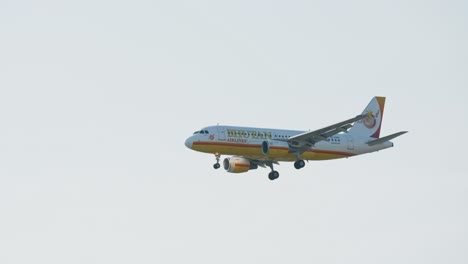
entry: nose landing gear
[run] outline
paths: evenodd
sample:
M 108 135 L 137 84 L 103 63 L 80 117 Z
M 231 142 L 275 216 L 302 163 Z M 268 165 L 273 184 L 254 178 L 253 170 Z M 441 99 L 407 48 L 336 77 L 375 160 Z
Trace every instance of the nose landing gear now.
M 216 162 L 213 166 L 214 169 L 219 169 L 220 167 L 219 161 L 221 156 L 219 153 L 215 153 L 216 161 Z

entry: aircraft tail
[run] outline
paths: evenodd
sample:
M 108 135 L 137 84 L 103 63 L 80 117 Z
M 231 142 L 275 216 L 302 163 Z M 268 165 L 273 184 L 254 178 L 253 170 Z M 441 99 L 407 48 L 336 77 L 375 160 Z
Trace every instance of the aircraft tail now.
M 370 102 L 367 106 L 362 113 L 363 115 L 367 115 L 365 118 L 354 123 L 352 128 L 349 129 L 348 133 L 355 135 L 364 136 L 370 137 L 378 139 L 380 136 L 380 132 L 382 124 L 384 108 L 385 104 L 385 97 L 381 97 L 375 96 Z

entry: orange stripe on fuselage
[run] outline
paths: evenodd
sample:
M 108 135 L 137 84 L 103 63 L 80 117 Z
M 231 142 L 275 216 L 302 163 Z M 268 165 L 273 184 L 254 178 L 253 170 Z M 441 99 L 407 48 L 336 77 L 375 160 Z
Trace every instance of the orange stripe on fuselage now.
M 266 158 L 262 151 L 260 144 L 254 144 L 222 142 L 215 142 L 199 141 L 193 143 L 192 149 L 203 152 L 210 153 L 218 153 L 224 155 L 237 155 L 255 159 L 264 159 Z M 301 155 L 301 158 L 307 160 L 322 160 L 342 158 L 357 155 L 353 153 L 328 150 L 312 149 L 313 150 L 308 150 Z M 288 153 L 289 148 L 278 146 L 271 146 L 268 154 L 267 159 L 276 160 L 293 161 L 298 158 L 292 153 Z

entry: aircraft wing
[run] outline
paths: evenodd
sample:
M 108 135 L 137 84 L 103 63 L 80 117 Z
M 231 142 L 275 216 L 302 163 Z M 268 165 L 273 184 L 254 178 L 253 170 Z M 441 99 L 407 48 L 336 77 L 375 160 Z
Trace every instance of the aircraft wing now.
M 295 153 L 298 155 L 300 155 L 315 144 L 320 141 L 326 140 L 328 138 L 341 132 L 345 132 L 352 127 L 352 123 L 364 119 L 367 115 L 359 115 L 355 117 L 333 125 L 320 129 L 313 131 L 308 131 L 291 137 L 287 140 L 289 147 L 289 153 Z

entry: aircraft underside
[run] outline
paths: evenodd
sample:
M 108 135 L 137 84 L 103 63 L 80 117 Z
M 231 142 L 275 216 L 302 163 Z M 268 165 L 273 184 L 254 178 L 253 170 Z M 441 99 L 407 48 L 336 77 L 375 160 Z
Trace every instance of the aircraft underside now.
M 270 147 L 266 153 L 262 149 L 260 144 L 244 144 L 240 145 L 230 144 L 227 146 L 223 146 L 222 142 L 213 143 L 215 142 L 194 142 L 192 148 L 197 151 L 214 154 L 216 158 L 216 163 L 212 166 L 216 169 L 221 168 L 220 161 L 221 155 L 234 155 L 230 157 L 223 159 L 223 168 L 227 171 L 233 173 L 242 173 L 260 167 L 268 167 L 272 170 L 268 175 L 269 180 L 276 180 L 279 176 L 279 172 L 274 169 L 274 165 L 281 161 L 282 162 L 294 162 L 294 167 L 299 170 L 305 166 L 305 160 L 323 160 L 343 158 L 356 155 L 355 153 L 332 150 L 316 149 L 305 150 L 307 151 L 298 156 L 293 153 L 289 153 L 288 148 L 282 147 Z

